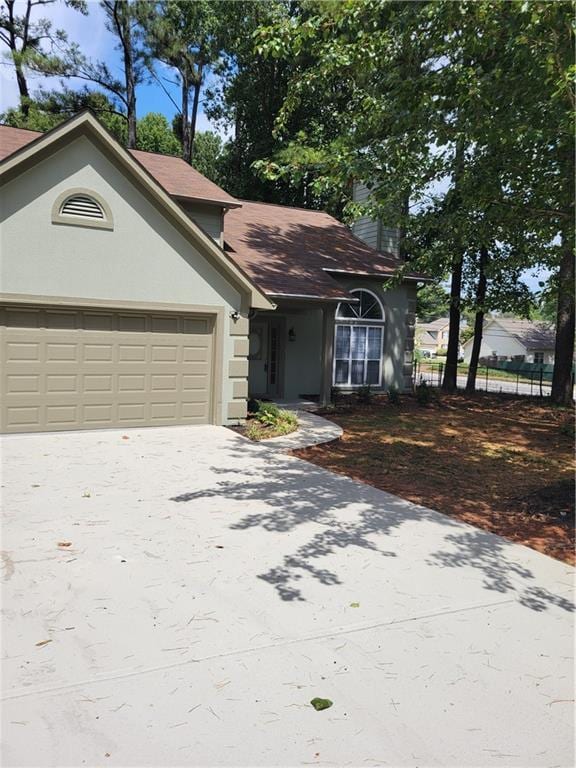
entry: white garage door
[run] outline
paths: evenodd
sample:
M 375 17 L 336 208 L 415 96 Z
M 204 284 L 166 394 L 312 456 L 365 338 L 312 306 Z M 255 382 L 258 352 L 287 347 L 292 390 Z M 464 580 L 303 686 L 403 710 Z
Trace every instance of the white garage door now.
M 1 432 L 25 432 L 210 423 L 212 414 L 212 369 L 214 322 L 210 316 L 46 308 L 2 307 L 0 311 L 1 357 Z

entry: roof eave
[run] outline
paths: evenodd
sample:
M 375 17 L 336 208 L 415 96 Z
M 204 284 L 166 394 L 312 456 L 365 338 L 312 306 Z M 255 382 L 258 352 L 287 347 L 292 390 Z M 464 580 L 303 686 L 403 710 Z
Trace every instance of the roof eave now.
M 367 270 L 363 271 L 357 270 L 345 270 L 329 267 L 323 267 L 322 271 L 330 273 L 354 276 L 371 277 L 385 279 L 393 279 L 398 273 L 393 271 L 389 274 L 377 271 L 371 271 Z M 401 277 L 402 281 L 419 282 L 433 282 L 434 278 L 430 277 L 413 274 L 409 274 Z
M 234 209 L 242 207 L 242 203 L 233 201 L 224 200 L 213 198 L 208 198 L 191 195 L 174 195 L 173 193 L 172 197 L 180 201 L 181 200 L 196 202 L 201 204 L 218 206 L 227 209 Z

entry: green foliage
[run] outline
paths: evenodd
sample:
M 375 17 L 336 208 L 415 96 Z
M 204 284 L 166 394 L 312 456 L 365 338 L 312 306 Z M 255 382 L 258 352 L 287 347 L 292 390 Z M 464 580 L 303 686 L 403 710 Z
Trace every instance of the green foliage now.
M 416 314 L 420 322 L 427 323 L 448 315 L 450 301 L 450 297 L 448 292 L 443 285 L 436 283 L 431 283 L 426 285 L 417 292 L 417 309 Z
M 208 75 L 212 69 L 218 68 L 222 52 L 227 25 L 232 22 L 232 4 L 222 0 L 196 0 L 192 2 L 180 2 L 176 0 L 157 0 L 157 2 L 139 4 L 138 12 L 147 51 L 147 60 L 154 80 L 162 85 L 162 79 L 155 70 L 155 63 L 159 62 L 170 69 L 180 88 L 181 97 L 179 105 L 182 157 L 191 163 L 201 93 Z
M 298 420 L 294 413 L 280 409 L 275 403 L 269 403 L 259 402 L 258 409 L 248 424 L 246 430 L 246 436 L 253 440 L 259 440 L 288 434 L 294 431 L 298 428 Z
M 181 151 L 181 145 L 171 128 L 165 116 L 159 113 L 149 113 L 137 122 L 137 147 L 142 150 L 170 155 L 180 155 Z
M 46 132 L 86 108 L 91 109 L 102 123 L 114 136 L 120 143 L 125 143 L 126 137 L 126 117 L 117 111 L 112 101 L 104 94 L 98 91 L 92 91 L 85 87 L 79 90 L 73 90 L 63 86 L 61 90 L 39 90 L 28 101 L 28 111 L 26 115 L 20 108 L 10 108 L 0 116 L 0 121 L 11 126 Z
M 388 401 L 390 405 L 397 406 L 401 404 L 400 394 L 397 388 L 391 387 L 387 393 Z
M 403 233 L 403 250 L 412 260 L 410 266 L 440 277 L 456 271 L 463 261 L 463 288 L 456 286 L 455 307 L 463 299 L 473 310 L 507 310 L 527 315 L 531 296 L 518 278 L 524 269 L 543 264 L 554 270 L 567 260 L 565 243 L 574 243 L 573 3 L 565 2 L 544 3 L 518 0 L 504 3 L 437 0 L 433 3 L 348 0 L 342 3 L 310 2 L 293 7 L 292 14 L 256 31 L 257 52 L 275 63 L 292 59 L 286 95 L 275 124 L 275 135 L 284 144 L 258 166 L 270 180 L 281 178 L 296 181 L 308 172 L 314 176 L 314 189 L 345 195 L 351 178 L 372 184 L 372 198 L 365 203 L 346 206 L 352 218 L 364 214 L 400 225 Z M 477 295 L 481 250 L 489 254 L 483 269 L 488 282 L 480 307 Z M 294 121 L 295 115 L 312 104 L 310 120 L 304 129 Z M 565 303 L 567 323 L 573 323 L 573 301 Z M 573 297 L 574 283 L 566 277 L 563 290 Z M 566 333 L 565 356 L 573 353 Z
M 192 161 L 192 165 L 201 173 L 215 183 L 221 185 L 225 185 L 225 181 L 222 177 L 221 171 L 222 151 L 222 139 L 216 134 L 209 131 L 195 133 Z
M 69 59 L 77 52 L 77 47 L 69 41 L 67 33 L 64 29 L 55 28 L 51 20 L 45 17 L 36 18 L 35 8 L 54 4 L 57 0 L 27 0 L 17 3 L 13 0 L 4 0 L 0 10 L 0 40 L 8 49 L 8 56 L 12 63 L 16 76 L 20 97 L 20 110 L 26 115 L 29 109 L 30 95 L 28 85 L 29 72 L 45 76 L 70 75 Z M 64 0 L 66 5 L 77 10 L 85 16 L 87 13 L 87 0 Z

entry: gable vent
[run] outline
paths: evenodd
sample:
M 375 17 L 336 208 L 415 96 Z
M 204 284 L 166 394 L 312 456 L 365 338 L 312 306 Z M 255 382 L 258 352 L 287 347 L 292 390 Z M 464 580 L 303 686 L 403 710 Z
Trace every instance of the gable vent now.
M 65 216 L 71 216 L 92 219 L 105 220 L 105 215 L 103 210 L 99 203 L 92 197 L 85 195 L 73 195 L 65 200 L 60 210 L 60 215 Z

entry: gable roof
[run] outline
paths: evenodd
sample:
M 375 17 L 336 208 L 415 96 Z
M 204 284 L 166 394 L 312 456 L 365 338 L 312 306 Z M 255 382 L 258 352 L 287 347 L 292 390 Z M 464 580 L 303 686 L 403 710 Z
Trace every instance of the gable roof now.
M 499 318 L 493 318 L 490 322 L 498 325 L 508 334 L 512 336 L 528 350 L 543 350 L 554 349 L 555 343 L 555 334 L 554 327 L 545 323 L 513 318 Z
M 241 204 L 234 198 L 187 163 L 182 158 L 138 150 L 128 150 L 130 154 L 144 167 L 169 194 L 179 198 L 186 198 L 213 204 L 218 204 L 225 208 L 237 207 Z M 45 134 L 40 132 L 0 125 L 0 162 Z
M 393 254 L 379 252 L 354 236 L 349 228 L 325 212 L 250 201 L 237 200 L 206 178 L 180 158 L 135 150 L 125 150 L 99 123 L 87 110 L 45 134 L 25 129 L 0 126 L 0 174 L 9 165 L 17 164 L 23 155 L 33 151 L 36 145 L 51 142 L 83 123 L 98 127 L 98 133 L 124 162 L 129 158 L 160 188 L 171 197 L 218 205 L 229 210 L 224 217 L 225 253 L 260 291 L 271 296 L 297 297 L 328 300 L 350 299 L 350 295 L 334 278 L 340 276 L 366 276 L 384 279 L 394 277 L 405 264 Z M 407 270 L 402 276 L 406 280 L 428 281 L 429 277 Z M 224 253 L 211 241 L 214 248 Z
M 250 279 L 196 223 L 189 217 L 164 188 L 138 161 L 111 136 L 90 111 L 84 111 L 45 134 L 25 131 L 34 134 L 32 140 L 24 143 L 21 135 L 12 137 L 12 143 L 19 142 L 21 147 L 0 160 L 0 183 L 9 180 L 47 156 L 60 149 L 79 136 L 88 136 L 107 153 L 107 157 L 114 162 L 151 196 L 173 224 L 178 227 L 212 264 L 219 271 L 248 298 L 251 307 L 263 309 L 273 309 L 274 305 Z
M 251 277 L 268 294 L 273 296 L 302 297 L 337 300 L 351 297 L 332 277 L 345 274 L 387 278 L 394 276 L 402 265 L 401 261 L 393 255 L 380 253 L 355 237 L 346 226 L 325 212 L 243 200 L 242 207 L 228 212 L 224 221 L 225 248 Z M 415 273 L 407 273 L 404 278 L 419 280 L 427 278 Z

